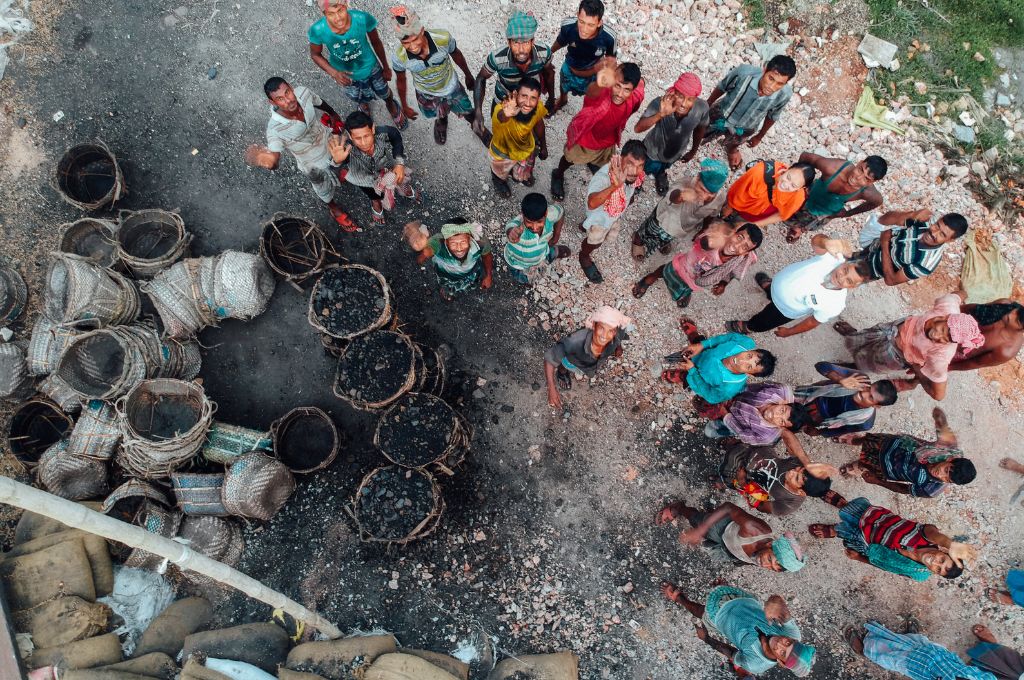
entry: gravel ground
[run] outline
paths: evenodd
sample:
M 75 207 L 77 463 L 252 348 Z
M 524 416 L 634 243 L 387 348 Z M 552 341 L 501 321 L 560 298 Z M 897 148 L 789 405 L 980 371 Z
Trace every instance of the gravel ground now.
M 364 474 L 386 462 L 372 449 L 373 416 L 349 409 L 330 393 L 335 367 L 305 319 L 307 295 L 280 285 L 266 314 L 247 324 L 232 322 L 203 332 L 205 385 L 224 422 L 262 428 L 296 405 L 318 405 L 330 412 L 344 432 L 344 452 L 329 469 L 304 478 L 286 508 L 271 523 L 249 527 L 243 570 L 324 613 L 344 629 L 394 631 L 402 643 L 445 651 L 492 646 L 475 663 L 487 668 L 490 656 L 570 649 L 581 655 L 581 678 L 727 678 L 718 656 L 693 637 L 690 617 L 658 594 L 659 581 L 670 578 L 701 597 L 719 577 L 762 594 L 786 594 L 807 639 L 820 647 L 815 679 L 883 677 L 843 648 L 841 628 L 871 617 L 895 626 L 912 613 L 934 639 L 962 652 L 972 623 L 986 620 L 1001 639 L 1019 644 L 1024 634 L 1021 611 L 987 605 L 981 593 L 1021 560 L 1020 514 L 1006 502 L 1021 481 L 997 469 L 1000 457 L 1016 454 L 1020 432 L 1018 364 L 986 376 L 956 374 L 945 407 L 980 471 L 980 482 L 932 501 L 898 498 L 877 488 L 842 480 L 838 487 L 938 525 L 983 547 L 980 565 L 957 582 L 914 584 L 846 560 L 838 544 L 816 544 L 808 537 L 809 566 L 791 576 L 715 566 L 705 555 L 678 547 L 673 529 L 652 527 L 651 519 L 665 497 L 685 497 L 703 505 L 726 498 L 708 485 L 719 455 L 705 440 L 685 398 L 656 382 L 660 357 L 680 347 L 675 308 L 661 285 L 636 302 L 628 288 L 644 272 L 630 261 L 626 236 L 654 207 L 651 189 L 628 212 L 622 237 L 595 255 L 607 283 L 586 285 L 574 258 L 559 262 L 533 292 L 518 288 L 499 267 L 495 288 L 446 305 L 400 239 L 401 224 L 414 217 L 436 230 L 444 218 L 465 213 L 486 223 L 493 240 L 516 208 L 491 194 L 482 149 L 463 123 L 453 119 L 446 148 L 433 145 L 429 124 L 420 119 L 406 135 L 412 169 L 428 196 L 422 209 L 402 204 L 388 226 L 333 238 L 349 260 L 380 269 L 395 289 L 399 317 L 420 341 L 451 348 L 449 397 L 475 425 L 473 453 L 454 479 L 442 478 L 447 510 L 437 531 L 422 542 L 391 550 L 360 542 L 344 510 Z M 261 224 L 279 209 L 330 223 L 308 185 L 288 161 L 277 174 L 248 168 L 240 161 L 245 146 L 261 140 L 268 112 L 260 84 L 275 73 L 318 91 L 340 111 L 350 107 L 338 90 L 308 59 L 304 35 L 316 12 L 301 0 L 186 0 L 179 6 L 85 0 L 33 4 L 39 27 L 25 51 L 17 50 L 0 88 L 5 97 L 0 122 L 2 252 L 14 259 L 36 292 L 60 224 L 79 217 L 51 189 L 48 176 L 65 147 L 98 136 L 116 151 L 129 178 L 128 208 L 180 208 L 200 255 L 256 247 Z M 827 149 L 834 155 L 881 153 L 893 168 L 879 188 L 893 207 L 928 204 L 1004 232 L 981 208 L 925 139 L 850 128 L 851 88 L 832 88 L 825 72 L 820 82 L 797 81 L 801 93 L 763 144 L 746 156 L 794 159 L 801 150 Z M 706 93 L 729 66 L 756 59 L 753 45 L 765 38 L 738 19 L 739 0 L 638 3 L 617 0 L 609 6 L 626 56 L 641 63 L 653 99 L 687 66 L 703 77 Z M 590 385 L 578 383 L 568 397 L 569 417 L 549 412 L 542 386 L 542 353 L 555 337 L 575 329 L 596 304 L 617 304 L 640 325 L 621 361 L 614 361 Z M 425 24 L 451 29 L 474 69 L 501 39 L 508 2 L 419 3 Z M 943 271 L 924 284 L 857 290 L 844 317 L 858 327 L 897 317 L 955 287 L 962 256 L 954 247 Z M 783 359 L 778 378 L 796 383 L 813 380 L 813 361 L 844 357 L 838 336 L 823 327 L 798 339 L 762 341 Z M 689 311 L 709 331 L 762 305 L 752 283 L 733 284 L 722 298 L 697 295 Z M 929 435 L 931 399 L 918 391 L 882 414 L 878 429 Z M 578 249 L 586 173 L 574 168 L 567 176 L 567 244 Z M 854 41 L 804 39 L 793 49 L 802 73 Z M 806 255 L 807 246 L 787 246 L 774 230 L 761 251 L 761 267 L 770 272 Z M 222 622 L 264 619 L 268 611 L 234 594 L 217 600 Z M 572 0 L 524 3 L 538 14 L 545 37 L 576 8 Z M 575 100 L 551 125 L 552 159 L 538 164 L 539 187 L 545 188 L 567 123 L 580 102 Z M 798 515 L 772 525 L 801 532 L 806 523 L 835 517 L 824 504 L 807 503 Z M 847 447 L 807 441 L 816 458 L 840 464 L 853 454 Z M 356 190 L 341 193 L 360 223 L 369 225 L 369 210 Z M 835 81 L 864 77 L 859 62 L 837 58 Z M 859 222 L 833 222 L 835 232 L 851 236 Z M 382 19 L 385 6 L 371 1 L 363 6 Z M 25 340 L 32 315 L 13 328 Z M 382 21 L 385 44 L 397 44 Z

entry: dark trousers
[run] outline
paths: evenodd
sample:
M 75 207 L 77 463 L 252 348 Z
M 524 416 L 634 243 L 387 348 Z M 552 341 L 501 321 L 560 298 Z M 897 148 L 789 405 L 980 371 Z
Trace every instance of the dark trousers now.
M 770 288 L 764 292 L 769 300 L 768 304 L 757 314 L 747 321 L 747 329 L 751 332 L 765 332 L 786 324 L 793 320 L 781 312 L 771 300 Z

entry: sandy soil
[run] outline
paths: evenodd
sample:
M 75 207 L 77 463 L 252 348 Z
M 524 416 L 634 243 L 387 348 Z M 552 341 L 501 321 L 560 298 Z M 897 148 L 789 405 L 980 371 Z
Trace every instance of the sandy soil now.
M 392 630 L 403 643 L 447 651 L 488 638 L 498 655 L 570 649 L 582 656 L 581 678 L 727 678 L 720 657 L 693 637 L 690 616 L 661 598 L 657 584 L 669 578 L 701 597 L 719 577 L 762 594 L 786 594 L 807 639 L 820 647 L 815 679 L 883 677 L 843 648 L 841 628 L 872 617 L 897 627 L 911 613 L 934 639 L 962 652 L 978 619 L 988 622 L 1002 640 L 1021 643 L 1024 614 L 987 605 L 981 591 L 1021 562 L 1020 511 L 1006 502 L 1021 481 L 996 468 L 1003 455 L 1016 455 L 1024 423 L 1010 398 L 1020 383 L 1004 368 L 997 388 L 978 375 L 955 374 L 945 408 L 980 470 L 979 482 L 930 502 L 903 498 L 848 480 L 838 486 L 848 497 L 861 494 L 983 546 L 981 563 L 956 583 L 913 584 L 844 559 L 840 546 L 807 540 L 809 567 L 791 576 L 715 566 L 703 553 L 679 548 L 672 528 L 655 529 L 650 521 L 664 498 L 683 497 L 704 505 L 730 498 L 709 487 L 720 453 L 705 440 L 684 396 L 656 382 L 660 357 L 679 348 L 675 308 L 660 285 L 639 303 L 629 296 L 629 284 L 647 269 L 630 262 L 625 236 L 655 205 L 651 189 L 629 210 L 622 238 L 596 255 L 608 281 L 598 288 L 584 283 L 575 259 L 560 263 L 536 293 L 524 291 L 499 270 L 495 288 L 446 306 L 436 295 L 431 274 L 418 267 L 400 239 L 401 223 L 415 216 L 436 229 L 445 217 L 466 213 L 486 223 L 494 239 L 516 207 L 490 193 L 482 148 L 461 121 L 452 120 L 447 147 L 434 146 L 428 122 L 418 120 L 405 135 L 413 168 L 428 197 L 423 208 L 401 207 L 388 226 L 334 239 L 348 258 L 382 270 L 396 291 L 399 316 L 421 340 L 450 347 L 454 374 L 449 396 L 476 425 L 473 454 L 455 478 L 443 480 L 449 511 L 434 536 L 399 550 L 361 543 L 343 510 L 363 475 L 384 461 L 372 448 L 373 416 L 351 410 L 331 394 L 334 366 L 305 320 L 306 295 L 280 285 L 267 313 L 250 324 L 231 323 L 203 332 L 205 385 L 224 421 L 262 428 L 295 405 L 319 405 L 330 412 L 345 432 L 344 452 L 331 468 L 301 481 L 292 501 L 271 523 L 249 527 L 243 570 L 326 614 L 345 630 Z M 64 148 L 80 140 L 101 136 L 121 157 L 131 188 L 123 207 L 180 208 L 201 255 L 256 246 L 261 222 L 280 209 L 329 223 L 310 188 L 289 162 L 276 174 L 248 169 L 240 160 L 245 146 L 261 139 L 268 111 L 260 85 L 271 74 L 310 86 L 343 111 L 350 105 L 306 57 L 305 30 L 316 14 L 305 2 L 187 0 L 176 8 L 83 0 L 53 17 L 24 59 L 9 66 L 0 135 L 6 161 L 0 169 L 0 250 L 13 258 L 36 291 L 59 224 L 79 217 L 49 186 L 48 176 Z M 627 53 L 643 63 L 650 98 L 676 77 L 678 56 L 690 54 L 707 90 L 726 67 L 753 57 L 751 34 L 727 52 L 730 37 L 741 33 L 729 4 L 695 7 L 689 17 L 621 1 L 610 4 Z M 750 157 L 792 158 L 799 149 L 845 147 L 836 153 L 887 152 L 897 168 L 881 188 L 891 202 L 965 200 L 962 189 L 933 184 L 941 163 L 929 149 L 849 130 L 838 112 L 819 112 L 794 101 L 794 126 L 779 126 Z M 598 303 L 618 304 L 639 321 L 640 333 L 592 385 L 577 384 L 569 398 L 570 416 L 549 412 L 542 386 L 542 353 L 555 337 L 572 329 Z M 451 29 L 475 71 L 500 40 L 509 4 L 459 1 L 419 5 L 425 23 Z M 954 251 L 944 277 L 894 290 L 877 287 L 856 292 L 845 318 L 859 327 L 896 317 L 948 290 L 960 267 Z M 823 327 L 801 338 L 762 340 L 783 359 L 778 378 L 798 384 L 813 379 L 813 361 L 845 356 L 838 335 Z M 716 299 L 697 295 L 689 311 L 708 331 L 759 309 L 763 300 L 748 281 Z M 883 413 L 878 430 L 929 434 L 932 401 L 918 391 Z M 568 244 L 578 249 L 586 173 L 574 168 L 567 177 Z M 807 254 L 772 231 L 761 255 L 769 273 Z M 266 609 L 230 593 L 218 599 L 222 622 L 267 618 Z M 526 4 L 540 15 L 542 35 L 551 36 L 576 2 L 544 0 Z M 801 533 L 807 523 L 835 518 L 824 504 L 810 503 L 797 515 L 771 525 Z M 552 159 L 537 165 L 542 190 L 577 99 L 552 124 Z M 809 440 L 806 445 L 818 459 L 840 464 L 853 454 L 850 448 Z M 347 188 L 341 194 L 361 223 L 370 224 L 362 194 Z M 568 290 L 572 303 L 557 311 L 550 289 Z M 653 43 L 631 17 L 642 10 L 649 18 Z M 810 67 L 818 53 L 800 48 L 801 68 Z M 850 236 L 858 225 L 850 219 L 836 230 Z M 370 1 L 365 8 L 384 18 L 384 5 Z M 14 328 L 26 340 L 31 315 Z M 396 42 L 382 21 L 386 45 Z

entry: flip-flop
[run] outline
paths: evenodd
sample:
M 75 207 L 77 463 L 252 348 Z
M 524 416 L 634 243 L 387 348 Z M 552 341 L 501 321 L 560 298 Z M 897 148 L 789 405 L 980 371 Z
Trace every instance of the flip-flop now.
M 632 290 L 632 294 L 635 298 L 639 299 L 643 297 L 649 289 L 650 285 L 645 282 L 644 280 L 640 280 L 633 285 Z
M 684 505 L 682 501 L 673 501 L 662 508 L 656 515 L 654 522 L 655 526 L 663 526 L 670 523 L 680 516 L 682 508 Z M 669 515 L 668 519 L 662 518 L 665 514 L 667 510 Z
M 661 379 L 667 382 L 675 384 L 679 384 L 684 382 L 688 371 L 684 369 L 664 369 L 661 374 Z
M 749 330 L 744 322 L 737 320 L 731 320 L 726 322 L 725 329 L 729 332 L 747 335 L 749 334 Z
M 438 118 L 435 122 L 433 134 L 435 142 L 439 145 L 445 145 L 447 138 L 447 130 L 448 124 L 447 119 Z
M 593 283 L 598 284 L 603 283 L 604 279 L 602 274 L 595 264 L 591 263 L 591 264 L 583 267 L 583 271 L 588 280 Z
M 552 170 L 551 177 L 551 194 L 554 199 L 561 202 L 565 198 L 564 187 L 564 175 L 559 173 L 557 170 Z
M 357 224 L 351 220 L 351 218 L 345 213 L 343 212 L 333 217 L 343 232 L 350 233 L 356 232 L 359 228 Z
M 692 338 L 699 333 L 696 323 L 692 318 L 685 316 L 681 316 L 679 320 L 679 325 L 680 329 L 689 341 L 694 342 Z
M 754 281 L 761 289 L 765 291 L 769 290 L 772 282 L 772 278 L 763 272 L 757 272 L 754 277 Z
M 834 525 L 816 523 L 808 525 L 808 530 L 811 535 L 819 539 L 831 539 L 836 537 L 837 535 Z M 821 534 L 816 533 L 817 529 Z
M 382 225 L 386 223 L 385 211 L 382 208 L 379 212 L 371 207 L 372 219 L 375 224 Z
M 786 234 L 785 239 L 787 243 L 791 244 L 795 243 L 800 240 L 804 232 L 804 228 L 800 227 L 793 226 L 788 229 Z
M 855 640 L 863 642 L 863 634 L 854 626 L 847 626 L 843 631 L 843 637 L 849 646 L 856 651 L 854 643 Z

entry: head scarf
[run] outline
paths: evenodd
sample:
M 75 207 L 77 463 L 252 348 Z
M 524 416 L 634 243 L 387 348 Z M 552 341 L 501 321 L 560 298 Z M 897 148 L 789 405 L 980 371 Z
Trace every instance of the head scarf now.
M 950 331 L 950 336 L 952 341 L 960 345 L 966 353 L 983 346 L 985 338 L 980 330 L 978 322 L 971 315 L 960 313 L 948 315 L 947 320 Z
M 478 240 L 482 237 L 483 231 L 482 225 L 478 223 L 473 223 L 459 224 L 449 223 L 442 226 L 441 231 L 442 238 L 446 240 L 456 235 L 463 234 L 469 234 L 473 240 Z
M 729 175 L 728 167 L 723 161 L 716 159 L 706 159 L 701 162 L 700 167 L 699 176 L 702 183 L 707 190 L 712 193 L 716 193 L 720 191 L 724 185 Z
M 699 78 L 696 74 L 687 72 L 682 74 L 673 85 L 672 88 L 684 96 L 700 96 L 702 89 L 702 84 Z
M 975 306 L 969 314 L 978 322 L 979 326 L 987 326 L 995 323 L 1001 320 L 1012 312 L 1017 311 L 1019 314 L 1024 308 L 1020 303 L 1013 302 L 1011 303 L 999 303 L 979 304 Z
M 417 36 L 422 32 L 423 28 L 422 24 L 418 16 L 415 12 L 403 5 L 399 5 L 390 9 L 396 32 L 400 40 L 412 37 Z
M 537 20 L 533 14 L 518 10 L 508 19 L 506 30 L 506 38 L 516 40 L 528 40 L 534 38 L 537 30 L 538 24 Z
M 815 656 L 815 647 L 798 641 L 794 641 L 792 650 L 790 654 L 782 665 L 793 673 L 796 677 L 805 677 L 809 675 L 812 668 Z
M 794 534 L 790 532 L 785 532 L 782 537 L 775 538 L 772 543 L 771 547 L 774 554 L 780 565 L 788 572 L 796 572 L 802 569 L 806 563 L 802 549 Z
M 616 329 L 621 328 L 626 328 L 633 325 L 633 320 L 623 314 L 618 310 L 610 306 L 604 305 L 592 314 L 590 316 L 585 323 L 586 328 L 590 329 L 594 328 L 595 323 L 601 323 Z
M 341 5 L 348 4 L 348 0 L 318 0 L 318 4 L 321 10 L 322 11 L 326 11 L 329 7 Z
M 916 581 L 925 581 L 932 575 L 931 571 L 923 565 L 897 552 L 879 544 L 872 544 L 868 546 L 867 555 L 870 564 L 882 570 L 909 578 Z

